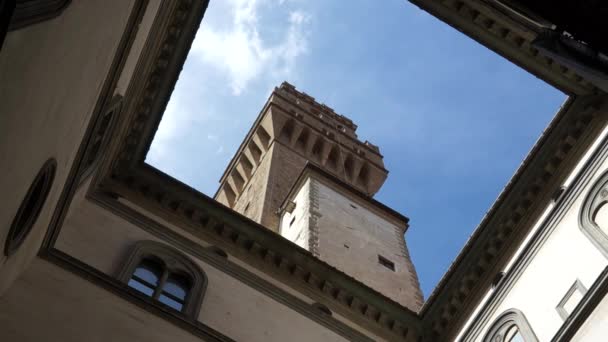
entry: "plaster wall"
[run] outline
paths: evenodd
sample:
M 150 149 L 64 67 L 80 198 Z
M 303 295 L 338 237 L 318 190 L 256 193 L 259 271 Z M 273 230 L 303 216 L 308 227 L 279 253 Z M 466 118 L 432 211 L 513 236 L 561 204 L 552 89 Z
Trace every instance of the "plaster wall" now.
M 542 242 L 528 263 L 521 269 L 514 268 L 515 275 L 513 282 L 500 285 L 507 287 L 504 296 L 500 299 L 484 313 L 481 320 L 477 323 L 480 328 L 464 340 L 477 341 L 482 341 L 486 332 L 497 317 L 506 310 L 514 308 L 522 311 L 540 341 L 549 341 L 554 335 L 564 322 L 556 308 L 575 281 L 579 280 L 587 290 L 592 285 L 607 264 L 607 260 L 583 233 L 579 227 L 578 221 L 583 200 L 599 175 L 608 168 L 608 161 L 604 160 L 593 176 L 576 196 L 546 240 Z
M 78 276 L 39 258 L 35 258 L 31 265 L 7 292 L 0 299 L 0 328 L 2 341 L 14 341 L 29 342 L 48 341 L 77 342 L 88 341 L 92 342 L 113 341 L 149 341 L 153 342 L 174 341 L 194 342 L 202 340 L 191 333 L 137 306 Z
M 204 270 L 208 278 L 208 283 L 198 320 L 216 330 L 238 341 L 343 341 L 343 337 L 262 292 L 246 284 L 210 263 L 193 255 L 187 255 Z M 82 192 L 70 212 L 56 245 L 58 249 L 111 276 L 115 276 L 120 270 L 133 245 L 140 240 L 152 240 L 163 242 L 157 236 L 143 230 L 99 207 L 86 199 L 81 200 Z M 217 262 L 232 262 L 234 256 L 229 256 L 229 261 L 225 261 L 221 257 L 213 255 Z M 306 300 L 305 296 L 297 295 L 311 305 L 313 300 Z M 369 334 L 363 329 L 357 329 L 365 334 Z M 107 296 L 114 296 L 108 292 Z
M 572 342 L 605 341 L 608 334 L 608 296 L 605 296 L 587 320 L 581 327 L 575 336 L 573 337 Z
M 19 250 L 8 259 L 0 252 L 0 295 L 4 292 L 18 275 L 25 269 L 38 250 L 91 116 L 129 17 L 134 0 L 92 0 L 88 1 L 72 1 L 59 17 L 10 32 L 7 36 L 0 54 L 0 161 L 3 176 L 0 181 L 3 197 L 0 207 L 0 241 L 3 245 L 14 217 L 33 179 L 46 160 L 54 157 L 57 162 L 56 176 L 47 200 L 29 236 Z

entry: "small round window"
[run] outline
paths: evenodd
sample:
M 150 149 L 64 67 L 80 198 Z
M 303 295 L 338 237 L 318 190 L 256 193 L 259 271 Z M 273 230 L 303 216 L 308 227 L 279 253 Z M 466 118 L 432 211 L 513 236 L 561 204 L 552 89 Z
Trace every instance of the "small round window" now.
M 43 165 L 30 186 L 12 223 L 5 243 L 4 253 L 7 257 L 15 252 L 23 242 L 31 230 L 39 215 L 49 193 L 54 179 L 56 167 L 56 160 L 51 158 Z

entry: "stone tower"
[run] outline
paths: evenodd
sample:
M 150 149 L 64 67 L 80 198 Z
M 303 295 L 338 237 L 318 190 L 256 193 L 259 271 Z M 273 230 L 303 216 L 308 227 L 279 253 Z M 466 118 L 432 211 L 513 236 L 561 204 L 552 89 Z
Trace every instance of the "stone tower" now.
M 388 174 L 378 147 L 367 141 L 363 142 L 357 138 L 355 124 L 349 119 L 336 113 L 326 105 L 317 103 L 314 98 L 297 90 L 285 81 L 280 87 L 275 88 L 258 117 L 222 176 L 219 189 L 215 196 L 216 200 L 287 238 L 333 266 L 413 310 L 417 310 L 422 303 L 422 297 L 414 267 L 410 260 L 404 238 L 409 219 L 371 198 L 382 186 Z

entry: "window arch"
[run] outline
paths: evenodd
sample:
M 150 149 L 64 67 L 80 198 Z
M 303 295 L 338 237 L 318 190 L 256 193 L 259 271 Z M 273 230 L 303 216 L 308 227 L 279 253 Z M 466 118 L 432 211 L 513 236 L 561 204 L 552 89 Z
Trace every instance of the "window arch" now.
M 27 238 L 37 220 L 48 197 L 55 177 L 57 163 L 55 159 L 51 158 L 46 161 L 41 168 L 31 184 L 12 222 L 5 242 L 4 251 L 4 256 L 9 256 L 13 255 Z
M 490 328 L 484 337 L 483 342 L 538 342 L 538 340 L 525 317 L 521 311 L 514 309 L 510 309 L 499 316 Z
M 580 212 L 579 221 L 579 226 L 582 231 L 601 252 L 608 258 L 608 222 L 605 223 L 603 227 L 598 223 L 597 218 L 605 212 L 602 211 L 608 209 L 604 205 L 608 203 L 608 171 L 606 171 L 598 178 L 585 198 Z
M 171 247 L 155 241 L 142 241 L 137 243 L 131 252 L 118 277 L 120 281 L 140 294 L 183 313 L 191 318 L 195 319 L 198 315 L 203 297 L 207 284 L 207 278 L 204 272 L 188 257 Z

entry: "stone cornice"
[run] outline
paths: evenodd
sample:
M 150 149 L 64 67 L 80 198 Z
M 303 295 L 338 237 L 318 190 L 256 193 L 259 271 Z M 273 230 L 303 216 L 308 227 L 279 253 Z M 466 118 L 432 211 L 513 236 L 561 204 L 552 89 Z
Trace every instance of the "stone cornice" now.
M 372 210 L 379 212 L 390 217 L 391 221 L 402 228 L 402 233 L 405 233 L 408 227 L 409 218 L 393 209 L 360 191 L 344 181 L 312 163 L 308 162 L 292 186 L 283 202 L 280 206 L 280 208 L 284 208 L 289 200 L 296 195 L 295 191 L 301 186 L 302 182 L 306 180 L 308 175 L 314 174 L 323 179 L 327 179 L 334 185 L 332 186 L 347 192 L 354 196 L 359 198 L 359 201 L 363 202 L 373 208 Z
M 585 151 L 594 141 L 608 121 L 606 97 L 600 95 L 569 99 L 556 116 L 504 189 L 472 235 L 459 255 L 425 304 L 421 312 L 425 333 L 429 341 L 452 339 L 466 319 L 475 308 L 491 284 L 495 274 L 501 271 L 546 207 L 556 189 L 560 187 Z
M 587 95 L 597 91 L 594 85 L 573 70 L 548 57 L 542 55 L 531 44 L 543 28 L 534 28 L 527 22 L 513 16 L 509 16 L 492 5 L 491 1 L 475 0 L 409 0 L 409 1 L 485 46 L 519 66 L 564 92 L 573 95 Z
M 236 166 L 238 158 L 243 152 L 246 147 L 253 137 L 255 131 L 258 126 L 266 114 L 273 108 L 280 110 L 282 114 L 295 118 L 295 115 L 272 99 L 274 97 L 285 100 L 302 112 L 308 112 L 305 108 L 295 103 L 291 103 L 289 99 L 285 98 L 277 88 L 275 88 L 264 105 L 245 137 L 237 149 L 223 173 L 220 179 L 220 183 L 223 183 Z M 356 142 L 358 147 L 362 148 L 380 158 L 384 158 L 381 153 L 368 146 L 364 142 L 347 136 L 347 140 Z M 372 159 L 367 159 L 371 166 L 383 172 L 388 173 L 383 164 L 378 163 Z M 353 147 L 344 143 L 340 140 L 334 140 L 333 142 L 345 149 L 350 151 L 354 154 L 357 154 Z M 310 124 L 301 122 L 301 123 L 319 135 L 323 135 L 319 129 Z M 311 118 L 325 125 L 317 116 L 310 115 Z M 340 135 L 345 135 L 343 132 L 335 131 Z M 314 102 L 318 106 L 322 105 Z M 272 140 L 277 139 L 273 136 Z

